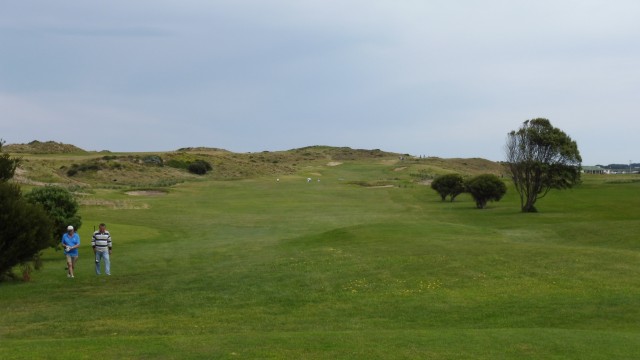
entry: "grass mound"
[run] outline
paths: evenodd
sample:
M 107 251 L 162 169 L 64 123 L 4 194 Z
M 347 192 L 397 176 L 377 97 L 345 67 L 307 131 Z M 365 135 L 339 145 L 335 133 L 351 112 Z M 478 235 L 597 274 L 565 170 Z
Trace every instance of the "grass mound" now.
M 47 183 L 66 184 L 71 186 L 110 187 L 170 186 L 187 181 L 204 180 L 188 172 L 189 165 L 202 160 L 213 167 L 204 178 L 211 180 L 234 180 L 256 178 L 268 176 L 275 177 L 291 176 L 295 174 L 305 173 L 314 178 L 326 171 L 326 167 L 335 167 L 346 162 L 359 165 L 363 170 L 373 164 L 373 168 L 383 167 L 390 171 L 378 179 L 364 178 L 349 179 L 354 183 L 365 184 L 369 186 L 396 185 L 422 181 L 449 172 L 458 172 L 471 175 L 484 172 L 500 173 L 501 165 L 482 159 L 459 159 L 419 158 L 377 150 L 354 149 L 346 147 L 313 146 L 283 151 L 247 153 L 234 153 L 222 149 L 201 147 L 183 148 L 173 152 L 151 153 L 106 153 L 86 152 L 71 145 L 40 143 L 35 142 L 31 145 L 12 149 L 21 151 L 22 162 L 16 179 L 23 184 L 40 185 Z
M 45 154 L 77 154 L 86 153 L 86 151 L 74 145 L 67 144 L 51 141 L 42 142 L 35 140 L 26 144 L 8 144 L 4 146 L 4 151 L 11 153 Z

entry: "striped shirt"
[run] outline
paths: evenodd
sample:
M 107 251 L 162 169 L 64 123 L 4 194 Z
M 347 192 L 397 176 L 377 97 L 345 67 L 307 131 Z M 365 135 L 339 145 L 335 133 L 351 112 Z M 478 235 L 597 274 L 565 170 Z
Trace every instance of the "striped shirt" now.
M 97 251 L 104 252 L 110 250 L 112 247 L 112 243 L 109 231 L 104 230 L 106 231 L 102 233 L 99 231 L 95 231 L 92 238 L 91 244 L 95 249 Z

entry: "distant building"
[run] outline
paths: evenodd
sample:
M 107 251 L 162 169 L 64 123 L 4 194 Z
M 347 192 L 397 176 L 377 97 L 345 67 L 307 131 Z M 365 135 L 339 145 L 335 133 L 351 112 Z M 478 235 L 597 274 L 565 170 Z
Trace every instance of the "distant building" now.
M 586 174 L 603 174 L 608 173 L 608 170 L 603 168 L 599 166 L 583 166 L 582 168 L 582 172 Z

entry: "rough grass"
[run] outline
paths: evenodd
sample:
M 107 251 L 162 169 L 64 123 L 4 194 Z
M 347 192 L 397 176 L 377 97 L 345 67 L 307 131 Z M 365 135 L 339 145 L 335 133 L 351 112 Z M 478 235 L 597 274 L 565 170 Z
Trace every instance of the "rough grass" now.
M 15 179 L 24 185 L 40 186 L 52 183 L 69 186 L 102 187 L 112 188 L 172 186 L 185 181 L 210 180 L 235 180 L 268 176 L 279 177 L 298 174 L 305 174 L 312 177 L 320 176 L 317 171 L 328 165 L 338 167 L 344 161 L 360 164 L 359 181 L 370 184 L 366 168 L 370 168 L 377 176 L 381 165 L 387 166 L 388 173 L 382 180 L 389 184 L 399 185 L 405 182 L 414 183 L 433 178 L 444 173 L 456 172 L 466 175 L 485 173 L 501 174 L 504 170 L 502 165 L 483 159 L 462 159 L 420 158 L 375 150 L 354 149 L 343 147 L 314 146 L 284 151 L 251 153 L 234 153 L 220 149 L 202 148 L 186 148 L 171 152 L 157 153 L 123 153 L 72 151 L 76 146 L 47 142 L 34 142 L 40 146 L 28 144 L 7 145 L 5 150 L 13 153 L 22 160 Z M 208 161 L 214 169 L 204 177 L 191 174 L 186 169 L 189 163 L 199 160 Z M 150 157 L 163 159 L 163 164 L 159 165 L 145 161 Z
M 42 142 L 35 140 L 26 144 L 7 144 L 4 148 L 5 151 L 15 153 L 40 154 L 71 154 L 69 153 L 77 154 L 86 153 L 86 151 L 73 145 L 50 141 Z
M 82 206 L 83 226 L 80 230 L 83 245 L 76 279 L 65 278 L 61 253 L 45 252 L 45 268 L 29 283 L 0 283 L 0 304 L 5 311 L 0 319 L 0 358 L 296 358 L 319 359 L 347 358 L 504 359 L 577 358 L 582 359 L 634 359 L 640 346 L 640 264 L 637 215 L 639 182 L 607 183 L 606 178 L 591 176 L 577 189 L 552 193 L 538 203 L 539 214 L 522 214 L 512 188 L 502 200 L 478 211 L 470 197 L 461 194 L 455 202 L 441 202 L 438 195 L 426 186 L 413 185 L 409 173 L 414 164 L 377 158 L 341 161 L 340 165 L 330 166 L 326 155 L 296 165 L 297 173 L 233 181 L 206 180 L 175 185 L 163 196 L 129 196 L 124 190 L 100 188 L 86 195 L 86 200 L 106 201 Z M 105 221 L 114 237 L 113 277 L 93 276 L 89 242 L 92 225 Z M 391 181 L 394 187 L 366 188 L 349 182 Z M 127 203 L 126 207 L 106 207 L 106 203 Z

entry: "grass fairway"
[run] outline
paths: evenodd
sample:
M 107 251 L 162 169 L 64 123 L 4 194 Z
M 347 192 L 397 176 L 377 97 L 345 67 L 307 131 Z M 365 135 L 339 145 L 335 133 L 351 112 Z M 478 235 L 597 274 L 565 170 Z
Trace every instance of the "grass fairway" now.
M 299 176 L 233 181 L 202 181 L 179 184 L 163 195 L 133 196 L 112 188 L 94 191 L 91 204 L 83 207 L 82 245 L 76 279 L 66 279 L 61 252 L 47 251 L 44 270 L 36 273 L 31 283 L 0 283 L 0 359 L 52 358 L 90 358 L 231 359 L 254 358 L 293 359 L 638 359 L 640 351 L 640 182 L 606 182 L 604 177 L 588 177 L 578 189 L 552 193 L 538 203 L 540 214 L 522 214 L 513 190 L 500 202 L 478 211 L 470 198 L 463 194 L 454 202 L 439 202 L 439 196 L 426 186 L 359 186 L 355 183 L 402 177 L 396 165 L 349 162 L 336 166 L 318 166 Z M 94 223 L 106 222 L 114 238 L 111 277 L 95 277 L 89 242 Z

